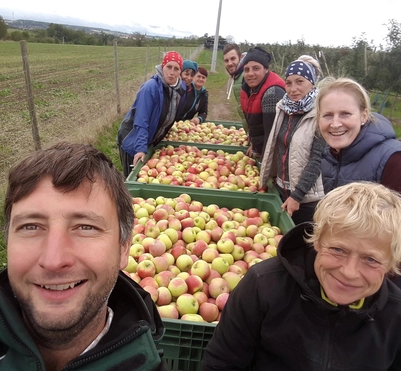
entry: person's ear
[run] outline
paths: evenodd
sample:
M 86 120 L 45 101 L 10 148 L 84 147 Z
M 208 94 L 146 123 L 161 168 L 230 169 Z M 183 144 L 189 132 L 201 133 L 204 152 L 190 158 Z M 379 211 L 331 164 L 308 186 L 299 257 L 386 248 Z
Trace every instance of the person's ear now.
M 130 243 L 128 242 L 125 244 L 123 244 L 119 247 L 121 247 L 120 264 L 120 269 L 122 270 L 126 267 L 128 263 L 128 259 L 130 247 Z
M 368 118 L 368 111 L 366 108 L 362 113 L 361 118 L 362 116 L 362 121 L 361 126 L 362 126 L 367 122 Z
M 319 251 L 321 247 L 318 241 L 315 241 L 313 245 L 314 250 L 317 252 L 319 252 Z

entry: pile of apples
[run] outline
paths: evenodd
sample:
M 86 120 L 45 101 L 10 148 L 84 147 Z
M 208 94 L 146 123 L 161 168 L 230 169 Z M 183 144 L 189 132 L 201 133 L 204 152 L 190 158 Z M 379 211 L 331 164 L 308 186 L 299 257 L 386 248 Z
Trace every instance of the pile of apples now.
M 260 182 L 259 169 L 255 160 L 251 158 L 241 151 L 234 153 L 229 153 L 222 150 L 218 150 L 200 149 L 195 146 L 181 144 L 177 147 L 170 145 L 156 149 L 152 156 L 139 171 L 137 177 L 138 182 L 205 188 L 254 192 L 265 192 L 260 187 Z
M 192 199 L 190 195 L 183 193 L 179 197 L 171 198 L 160 196 L 152 198 L 133 197 L 132 201 L 135 214 L 132 243 L 128 264 L 123 271 L 150 293 L 162 318 L 168 318 L 204 322 L 214 322 L 219 321 L 220 316 L 230 294 L 251 266 L 276 255 L 278 243 L 282 236 L 280 229 L 270 224 L 268 211 L 260 211 L 256 208 L 244 209 L 236 208 L 230 209 L 213 204 L 205 205 L 198 201 Z
M 238 129 L 234 126 L 227 128 L 220 124 L 217 125 L 212 122 L 207 122 L 198 125 L 190 122 L 189 120 L 175 122 L 174 124 L 166 136 L 163 140 L 167 141 L 190 142 L 200 143 L 245 146 L 249 146 L 248 136 L 243 128 Z

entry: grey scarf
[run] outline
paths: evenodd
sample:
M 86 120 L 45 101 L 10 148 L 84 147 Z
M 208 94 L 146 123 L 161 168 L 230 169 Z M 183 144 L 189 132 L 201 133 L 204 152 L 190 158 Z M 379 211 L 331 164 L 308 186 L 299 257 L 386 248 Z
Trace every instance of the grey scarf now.
M 319 90 L 315 87 L 299 101 L 294 101 L 290 99 L 287 93 L 283 96 L 281 104 L 279 108 L 283 109 L 287 114 L 304 113 L 309 112 L 314 107 L 316 98 Z

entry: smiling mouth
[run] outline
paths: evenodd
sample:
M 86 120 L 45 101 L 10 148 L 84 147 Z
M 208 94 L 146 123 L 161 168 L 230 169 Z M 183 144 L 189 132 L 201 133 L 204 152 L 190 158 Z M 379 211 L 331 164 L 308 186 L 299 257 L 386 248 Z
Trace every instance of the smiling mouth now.
M 330 135 L 337 137 L 344 135 L 346 132 L 347 131 L 342 131 L 340 132 L 330 132 Z
M 48 290 L 59 291 L 61 291 L 69 289 L 73 289 L 73 288 L 78 286 L 84 282 L 82 281 L 79 281 L 75 282 L 66 284 L 58 285 L 40 285 L 40 287 Z

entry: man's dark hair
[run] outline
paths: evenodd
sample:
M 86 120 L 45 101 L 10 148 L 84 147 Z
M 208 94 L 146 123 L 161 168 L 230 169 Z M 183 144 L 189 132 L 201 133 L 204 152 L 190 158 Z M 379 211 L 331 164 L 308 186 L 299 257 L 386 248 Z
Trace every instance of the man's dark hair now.
M 226 44 L 223 49 L 223 55 L 224 55 L 231 51 L 231 50 L 235 50 L 237 53 L 239 58 L 241 58 L 241 55 L 242 53 L 239 46 L 237 44 L 233 43 L 228 43 L 230 44 Z
M 134 219 L 132 204 L 132 198 L 124 183 L 124 177 L 114 166 L 112 162 L 105 154 L 88 144 L 76 144 L 65 142 L 61 142 L 49 148 L 34 152 L 21 160 L 10 169 L 4 209 L 6 232 L 5 238 L 7 240 L 12 208 L 13 204 L 26 197 L 34 191 L 40 181 L 46 177 L 50 177 L 55 188 L 62 192 L 67 193 L 76 189 L 84 182 L 94 183 L 100 181 L 115 203 L 119 221 L 120 231 L 120 244 L 125 245 L 132 241 L 132 231 Z

